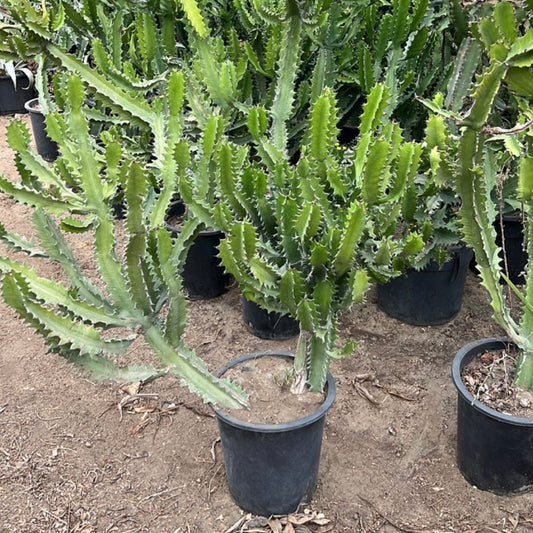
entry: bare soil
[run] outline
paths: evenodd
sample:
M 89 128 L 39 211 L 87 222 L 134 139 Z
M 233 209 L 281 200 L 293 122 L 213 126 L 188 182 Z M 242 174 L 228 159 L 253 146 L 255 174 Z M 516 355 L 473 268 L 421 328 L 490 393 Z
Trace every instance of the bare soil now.
M 290 389 L 293 382 L 292 362 L 284 358 L 266 356 L 252 359 L 236 365 L 223 374 L 249 393 L 249 410 L 239 409 L 225 410 L 229 415 L 242 421 L 260 424 L 278 424 L 292 421 L 303 418 L 312 413 L 324 402 L 325 394 L 307 391 L 302 394 L 293 394 Z
M 373 292 L 364 305 L 356 307 L 343 318 L 342 335 L 360 340 L 354 356 L 334 362 L 331 369 L 337 380 L 337 400 L 327 419 L 317 491 L 305 514 L 269 521 L 246 518 L 228 494 L 215 420 L 210 409 L 182 388 L 177 380 L 166 376 L 138 390 L 114 384 L 95 384 L 54 354 L 48 355 L 41 339 L 32 333 L 4 304 L 0 304 L 0 532 L 128 532 L 223 533 L 228 531 L 417 532 L 524 532 L 533 530 L 533 494 L 498 496 L 477 490 L 464 480 L 455 465 L 456 395 L 449 375 L 452 358 L 459 346 L 477 338 L 503 334 L 492 322 L 486 296 L 473 274 L 469 273 L 462 312 L 450 323 L 435 327 L 414 327 L 389 318 L 376 307 Z M 248 332 L 241 319 L 241 299 L 236 287 L 215 300 L 191 302 L 186 340 L 214 370 L 237 355 L 266 350 L 295 350 L 296 339 L 279 342 L 257 339 Z M 31 236 L 27 209 L 1 196 L 0 219 L 7 228 Z M 14 176 L 12 155 L 5 143 L 6 117 L 0 117 L 0 173 Z M 92 269 L 87 242 L 82 235 L 72 238 L 77 254 L 88 254 L 83 268 Z M 152 355 L 139 343 L 130 355 L 133 360 L 148 360 Z M 58 278 L 62 275 L 56 265 L 40 262 L 39 270 Z

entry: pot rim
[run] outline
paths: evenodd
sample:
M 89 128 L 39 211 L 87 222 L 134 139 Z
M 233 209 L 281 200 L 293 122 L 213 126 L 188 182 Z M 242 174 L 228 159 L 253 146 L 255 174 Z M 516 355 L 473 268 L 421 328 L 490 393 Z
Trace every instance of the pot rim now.
M 507 337 L 493 337 L 491 338 L 484 338 L 473 341 L 461 347 L 455 356 L 452 365 L 452 379 L 459 395 L 474 408 L 490 418 L 510 424 L 520 426 L 533 426 L 533 417 L 518 417 L 501 412 L 487 406 L 473 397 L 464 384 L 461 378 L 461 371 L 470 359 L 466 360 L 469 356 L 473 357 L 478 354 L 487 349 L 501 349 L 512 343 L 511 339 Z
M 465 244 L 459 243 L 448 247 L 448 252 L 450 253 L 450 257 L 443 263 L 439 265 L 435 259 L 431 259 L 425 267 L 421 269 L 416 269 L 411 267 L 407 268 L 405 273 L 401 276 L 405 277 L 407 273 L 430 273 L 430 274 L 449 271 L 459 267 L 456 266 L 464 261 L 467 265 L 473 257 L 473 250 Z M 392 278 L 391 281 L 392 281 L 397 278 Z M 378 287 L 382 286 L 380 283 Z
M 24 72 L 20 72 L 18 69 L 15 73 L 15 76 L 17 79 L 24 78 L 28 79 L 28 77 Z M 0 79 L 3 80 L 12 80 L 11 76 L 7 74 L 0 74 Z M 25 88 L 21 88 L 24 90 L 29 90 L 33 88 L 33 84 L 32 86 Z
M 331 407 L 335 399 L 336 393 L 336 387 L 335 380 L 332 374 L 328 371 L 327 378 L 327 388 L 326 397 L 321 405 L 312 413 L 304 417 L 287 422 L 276 424 L 262 424 L 245 422 L 229 415 L 210 403 L 210 407 L 218 418 L 226 423 L 243 430 L 260 433 L 278 433 L 300 429 L 313 423 L 322 418 Z M 243 362 L 261 357 L 276 357 L 288 359 L 294 359 L 294 353 L 287 351 L 268 351 L 264 352 L 257 352 L 243 355 L 230 361 L 214 373 L 217 377 L 221 377 L 227 370 Z
M 31 113 L 35 113 L 37 114 L 44 115 L 42 111 L 37 109 L 35 109 L 34 105 L 39 102 L 39 98 L 37 97 L 26 101 L 24 105 L 25 109 Z

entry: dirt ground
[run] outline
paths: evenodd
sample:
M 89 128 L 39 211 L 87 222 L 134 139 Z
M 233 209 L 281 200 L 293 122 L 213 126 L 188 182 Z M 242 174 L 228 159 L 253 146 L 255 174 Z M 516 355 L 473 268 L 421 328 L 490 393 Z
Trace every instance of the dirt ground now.
M 136 395 L 129 395 L 116 384 L 94 384 L 54 354 L 47 354 L 43 343 L 1 303 L 0 356 L 0 532 L 138 532 L 223 533 L 229 531 L 270 531 L 263 521 L 247 522 L 227 491 L 216 424 L 209 409 L 189 394 L 169 376 L 149 384 Z M 470 340 L 502 333 L 492 323 L 486 297 L 473 274 L 469 273 L 462 311 L 451 323 L 436 327 L 414 327 L 391 319 L 378 309 L 372 292 L 365 305 L 354 308 L 343 320 L 342 334 L 360 340 L 356 355 L 333 363 L 338 390 L 336 403 L 327 418 L 318 486 L 308 510 L 324 514 L 323 525 L 307 523 L 307 531 L 363 532 L 533 532 L 533 494 L 503 497 L 481 492 L 464 481 L 455 464 L 456 394 L 450 379 L 450 364 L 458 347 Z M 251 351 L 295 349 L 295 339 L 280 342 L 257 339 L 243 327 L 240 297 L 235 287 L 215 300 L 190 302 L 187 342 L 199 352 L 213 370 L 231 358 Z M 8 228 L 28 235 L 27 210 L 3 196 L 0 200 L 0 219 Z M 12 155 L 5 144 L 6 117 L 0 117 L 0 173 L 13 176 Z M 131 357 L 148 360 L 150 353 L 139 344 Z M 83 236 L 73 243 L 80 253 L 87 251 Z M 39 267 L 58 277 L 57 266 L 46 264 Z M 306 531 L 296 524 L 291 531 Z

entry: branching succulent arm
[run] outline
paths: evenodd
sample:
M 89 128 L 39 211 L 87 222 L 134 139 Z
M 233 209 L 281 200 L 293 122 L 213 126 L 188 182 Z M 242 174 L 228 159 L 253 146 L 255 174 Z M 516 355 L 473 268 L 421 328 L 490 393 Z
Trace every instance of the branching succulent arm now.
M 449 173 L 453 176 L 456 189 L 461 198 L 460 221 L 464 241 L 473 248 L 483 285 L 488 291 L 495 321 L 502 326 L 521 352 L 516 374 L 516 384 L 522 387 L 533 389 L 533 273 L 531 255 L 527 270 L 524 292 L 510 284 L 521 302 L 521 317 L 517 322 L 513 317 L 500 280 L 503 276 L 501 264 L 500 249 L 496 244 L 496 234 L 493 223 L 497 215 L 497 206 L 491 192 L 497 170 L 488 147 L 490 132 L 489 118 L 499 91 L 505 88 L 524 102 L 522 117 L 527 121 L 533 96 L 532 85 L 533 76 L 531 72 L 533 44 L 533 31 L 526 26 L 523 34 L 519 36 L 511 4 L 502 1 L 495 8 L 494 19 L 484 19 L 479 24 L 482 43 L 486 50 L 489 60 L 479 77 L 471 95 L 472 105 L 468 114 L 459 124 L 461 134 L 456 142 L 445 124 L 446 113 L 434 118 L 440 133 L 438 171 Z M 525 232 L 528 252 L 532 251 L 531 231 L 533 208 L 533 187 L 532 154 L 528 139 L 520 162 L 517 198 L 523 202 L 525 218 Z
M 176 274 L 183 266 L 187 250 L 198 230 L 198 221 L 188 221 L 175 242 L 153 214 L 165 210 L 165 195 L 161 193 L 154 203 L 149 194 L 150 183 L 159 181 L 173 190 L 176 173 L 174 149 L 179 140 L 179 125 L 177 121 L 181 108 L 179 76 L 169 83 L 170 113 L 156 117 L 155 124 L 161 123 L 161 156 L 150 166 L 139 163 L 121 151 L 121 146 L 111 141 L 102 154 L 89 134 L 89 125 L 82 109 L 85 96 L 80 79 L 73 75 L 68 84 L 68 107 L 64 116 L 54 112 L 51 116 L 56 122 L 61 156 L 54 164 L 46 164 L 27 148 L 27 132 L 19 123 L 10 127 L 10 143 L 17 151 L 17 161 L 22 180 L 17 186 L 4 177 L 0 183 L 0 189 L 20 202 L 35 208 L 34 220 L 38 242 L 30 242 L 0 228 L 0 238 L 14 250 L 47 257 L 61 266 L 69 285 L 39 276 L 23 263 L 4 257 L 0 258 L 4 299 L 27 322 L 44 336 L 49 348 L 101 379 L 146 379 L 169 372 L 178 375 L 188 387 L 203 399 L 229 406 L 246 406 L 246 395 L 234 385 L 211 375 L 202 360 L 184 346 L 181 340 L 185 325 L 186 309 L 180 278 Z M 100 283 L 87 279 L 62 230 L 87 231 L 93 239 L 93 247 Z M 112 358 L 125 353 L 138 335 L 143 335 L 164 368 L 115 366 Z M 111 198 L 119 183 L 123 187 L 126 204 L 126 237 L 123 251 L 119 251 L 117 241 L 117 223 L 113 218 Z M 74 213 L 79 217 L 62 217 L 59 227 L 54 216 Z M 155 173 L 160 179 L 147 179 Z

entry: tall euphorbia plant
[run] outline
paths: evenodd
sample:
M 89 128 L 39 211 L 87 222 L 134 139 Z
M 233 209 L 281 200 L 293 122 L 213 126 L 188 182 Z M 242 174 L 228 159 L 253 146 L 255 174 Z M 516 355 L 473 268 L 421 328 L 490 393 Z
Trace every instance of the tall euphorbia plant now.
M 520 352 L 514 380 L 518 386 L 533 390 L 533 155 L 531 102 L 533 98 L 533 29 L 520 27 L 516 22 L 511 4 L 502 2 L 495 7 L 493 19 L 483 19 L 474 29 L 487 52 L 487 63 L 477 81 L 471 95 L 472 106 L 465 118 L 440 110 L 437 101 L 429 105 L 439 113 L 430 119 L 432 131 L 434 172 L 447 174 L 453 182 L 461 199 L 459 215 L 464 241 L 473 248 L 483 285 L 488 291 L 495 321 L 503 327 Z M 496 244 L 496 234 L 493 224 L 498 212 L 498 207 L 492 193 L 498 172 L 497 162 L 489 150 L 489 143 L 493 134 L 513 136 L 523 134 L 524 139 L 512 144 L 521 147 L 523 153 L 519 161 L 517 198 L 522 201 L 528 258 L 525 286 L 521 291 L 509 281 L 502 270 L 500 249 Z M 507 130 L 490 127 L 491 114 L 495 112 L 495 99 L 501 89 L 515 96 L 521 111 L 517 125 Z M 521 302 L 519 319 L 512 315 L 504 284 L 499 284 L 503 277 Z M 457 138 L 451 132 L 458 128 L 460 133 Z
M 269 310 L 290 314 L 300 322 L 301 329 L 295 362 L 296 377 L 294 391 L 301 392 L 308 386 L 313 392 L 323 390 L 331 359 L 351 351 L 351 342 L 343 349 L 336 348 L 341 312 L 362 301 L 372 280 L 384 280 L 399 273 L 395 267 L 420 250 L 423 244 L 419 235 L 409 234 L 400 240 L 396 238 L 395 231 L 406 186 L 413 180 L 418 168 L 422 147 L 414 142 L 403 142 L 401 128 L 392 122 L 382 123 L 383 110 L 387 104 L 387 89 L 380 84 L 370 94 L 362 116 L 359 142 L 353 151 L 345 151 L 337 145 L 337 119 L 335 98 L 330 90 L 325 90 L 312 107 L 298 163 L 291 166 L 287 155 L 271 139 L 265 110 L 257 108 L 250 113 L 248 122 L 258 156 L 251 157 L 251 147 L 243 147 L 221 140 L 215 150 L 216 169 L 212 176 L 217 185 L 219 199 L 215 207 L 213 223 L 227 234 L 219 248 L 224 266 L 237 280 L 245 296 Z M 210 223 L 210 210 L 198 192 L 193 176 L 181 182 L 183 196 L 194 212 L 206 222 Z

